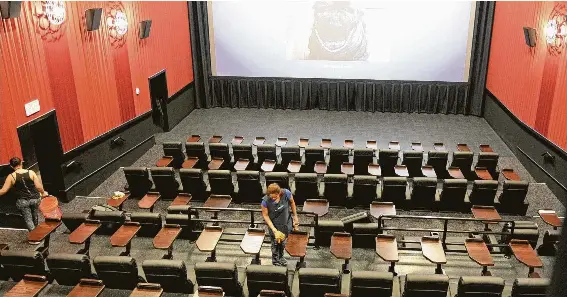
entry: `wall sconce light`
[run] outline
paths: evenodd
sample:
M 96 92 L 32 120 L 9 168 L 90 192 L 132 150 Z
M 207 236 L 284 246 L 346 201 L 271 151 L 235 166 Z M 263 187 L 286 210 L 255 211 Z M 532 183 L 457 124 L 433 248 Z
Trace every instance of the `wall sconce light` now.
M 561 53 L 562 49 L 566 46 L 567 34 L 567 15 L 565 11 L 565 6 L 561 5 L 556 5 L 549 18 L 549 20 L 546 24 L 544 30 L 545 37 L 548 47 L 548 49 L 551 53 L 556 54 Z
M 62 1 L 46 1 L 45 4 L 45 14 L 49 23 L 53 24 L 54 25 L 61 25 L 65 20 L 66 13 L 65 8 L 64 2 Z
M 107 24 L 109 28 L 111 31 L 111 35 L 116 35 L 115 38 L 119 38 L 125 34 L 127 33 L 128 27 L 128 21 L 125 13 L 121 11 L 116 11 L 114 15 L 107 18 Z

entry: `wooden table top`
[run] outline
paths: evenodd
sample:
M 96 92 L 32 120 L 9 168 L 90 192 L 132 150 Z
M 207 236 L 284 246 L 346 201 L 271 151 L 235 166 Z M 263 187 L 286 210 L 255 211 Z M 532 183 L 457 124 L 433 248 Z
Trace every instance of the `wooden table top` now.
M 448 170 L 449 175 L 453 178 L 456 179 L 464 179 L 464 176 L 461 171 L 460 168 L 456 167 L 449 167 Z
M 110 237 L 111 245 L 115 247 L 125 247 L 132 239 L 138 232 L 142 228 L 138 222 L 126 222 Z
M 439 238 L 435 236 L 423 236 L 421 240 L 421 244 L 423 256 L 428 260 L 433 263 L 438 264 L 444 264 L 447 262 L 445 254 L 443 247 Z
M 218 170 L 223 164 L 224 163 L 224 159 L 222 158 L 213 157 L 209 163 L 208 166 L 209 170 Z
M 223 292 L 222 288 L 218 287 L 208 286 L 198 286 L 198 291 L 195 297 L 216 297 L 225 296 L 224 292 Z
M 72 290 L 66 297 L 95 297 L 99 296 L 106 286 L 100 280 L 90 279 L 89 280 L 81 279 L 81 282 L 75 286 Z
M 383 260 L 389 262 L 397 262 L 399 261 L 397 241 L 395 235 L 385 234 L 378 234 L 375 239 L 376 244 L 375 251 L 378 256 Z
M 323 138 L 321 141 L 320 146 L 324 148 L 330 148 L 332 145 L 332 141 L 331 139 Z
M 38 242 L 44 240 L 47 236 L 53 232 L 60 226 L 62 222 L 58 220 L 54 220 L 48 219 L 47 220 L 41 223 L 34 229 L 28 233 L 28 241 L 34 242 Z
M 194 135 L 190 136 L 187 140 L 187 142 L 199 142 L 201 138 L 200 135 Z
M 320 217 L 325 215 L 328 213 L 329 207 L 329 201 L 325 199 L 307 199 L 304 203 L 304 205 L 302 209 L 304 211 L 316 213 Z
M 482 266 L 495 266 L 489 250 L 485 243 L 482 239 L 478 238 L 467 238 L 465 241 L 465 246 L 467 251 L 470 258 L 478 264 Z
M 288 236 L 287 243 L 285 249 L 291 257 L 306 257 L 307 246 L 309 239 L 309 233 L 302 231 L 292 231 Z
M 486 144 L 481 144 L 479 147 L 479 148 L 481 151 L 482 152 L 494 152 L 492 148 L 491 149 L 490 145 Z
M 156 163 L 156 167 L 169 167 L 172 162 L 174 158 L 170 156 L 162 156 Z
M 265 159 L 261 166 L 262 171 L 267 172 L 272 172 L 276 164 L 276 161 L 272 160 L 269 160 Z
M 38 295 L 48 284 L 47 279 L 43 276 L 36 276 L 38 275 L 33 276 L 34 280 L 26 276 L 7 292 L 4 296 L 7 297 L 34 297 Z
M 219 135 L 214 135 L 207 141 L 210 143 L 219 143 L 221 142 L 223 137 Z
M 165 224 L 162 228 L 154 238 L 153 243 L 154 248 L 159 249 L 169 249 L 173 243 L 179 235 L 183 229 L 179 225 L 173 224 Z
M 405 177 L 409 177 L 409 173 L 406 165 L 395 165 L 394 170 L 395 168 L 395 172 L 398 176 Z
M 290 173 L 297 173 L 300 171 L 302 163 L 299 161 L 293 160 L 289 162 L 287 169 Z
M 49 197 L 42 198 L 40 202 L 39 209 L 44 217 L 52 219 L 61 220 L 62 214 L 62 213 L 59 207 L 58 200 L 56 197 L 52 196 L 47 196 Z
M 394 203 L 390 202 L 372 202 L 370 205 L 370 212 L 371 216 L 377 219 L 382 215 L 396 215 L 396 208 Z
M 346 163 L 346 162 L 341 164 L 341 172 L 344 174 L 350 175 L 354 175 L 354 164 L 352 163 Z
M 527 240 L 521 240 L 513 239 L 508 243 L 513 253 L 517 260 L 529 267 L 538 268 L 543 267 L 543 264 L 535 251 Z
M 502 169 L 502 173 L 504 177 L 508 180 L 519 181 L 521 180 L 520 176 L 512 169 Z
M 490 173 L 486 168 L 482 167 L 476 167 L 475 170 L 476 175 L 481 179 L 484 180 L 491 180 L 493 179 Z
M 147 193 L 138 203 L 138 207 L 142 209 L 149 209 L 154 206 L 154 205 L 160 197 L 160 194 L 158 193 Z
M 422 174 L 426 177 L 437 178 L 436 172 L 435 172 L 433 167 L 429 165 L 425 165 L 423 166 L 422 167 Z
M 376 140 L 368 140 L 366 143 L 366 148 L 370 148 L 371 149 L 376 150 L 378 149 L 377 142 Z
M 98 229 L 103 225 L 98 221 L 94 221 L 88 220 L 82 224 L 69 235 L 69 242 L 73 244 L 82 244 L 95 233 L 97 229 Z
M 423 151 L 423 147 L 421 142 L 412 142 L 411 146 L 412 150 L 417 151 L 421 151 L 421 152 Z
M 246 254 L 257 254 L 260 252 L 265 236 L 265 232 L 263 229 L 249 228 L 245 234 L 242 241 L 240 245 L 241 250 Z
M 234 169 L 237 171 L 241 171 L 246 170 L 250 162 L 250 160 L 246 159 L 238 159 L 234 165 Z
M 203 230 L 197 240 L 196 245 L 199 250 L 205 252 L 209 252 L 215 250 L 216 246 L 222 235 L 223 229 L 219 226 L 205 226 Z
M 368 165 L 368 171 L 370 175 L 377 176 L 381 176 L 381 169 L 379 164 L 375 164 L 371 163 L 369 164 Z
M 330 250 L 333 255 L 338 259 L 351 259 L 352 255 L 352 237 L 350 233 L 342 232 L 335 232 L 331 238 L 331 243 Z
M 188 205 L 192 198 L 191 194 L 181 193 L 179 193 L 169 206 L 182 205 Z
M 469 152 L 471 151 L 468 145 L 463 143 L 459 143 L 458 145 L 457 143 L 457 150 L 461 152 Z
M 443 143 L 434 143 L 434 149 L 437 151 L 446 151 L 446 149 Z
M 399 141 L 390 141 L 388 147 L 390 148 L 388 149 L 395 150 L 400 150 L 401 148 Z
M 288 140 L 288 138 L 284 137 L 278 137 L 276 142 L 275 145 L 278 146 L 285 146 L 287 144 Z
M 317 161 L 314 166 L 314 171 L 318 174 L 325 174 L 327 171 L 327 164 L 325 162 L 321 161 Z
M 351 149 L 354 149 L 354 140 L 346 139 L 348 140 L 344 140 L 344 142 L 343 147 Z
M 241 144 L 243 142 L 244 138 L 243 136 L 234 136 L 234 137 L 231 142 L 233 144 Z
M 266 137 L 256 137 L 254 141 L 253 140 L 253 145 L 260 145 L 264 144 L 266 139 L 264 138 Z
M 497 224 L 498 222 L 497 221 L 501 220 L 501 218 L 498 212 L 495 207 L 491 206 L 473 205 L 471 209 L 474 218 L 490 220 L 483 223 Z
M 139 286 L 134 289 L 130 295 L 130 297 L 158 297 L 162 296 L 164 290 L 160 287 L 153 288 L 147 287 L 143 287 Z
M 117 208 L 121 206 L 124 202 L 124 201 L 128 199 L 130 195 L 129 194 L 125 194 L 122 198 L 114 199 L 112 197 L 106 200 L 107 205 Z
M 554 227 L 560 227 L 562 226 L 562 222 L 559 218 L 554 210 L 547 210 L 543 209 L 541 210 L 537 210 L 539 215 L 545 223 Z
M 231 196 L 227 195 L 211 195 L 205 202 L 202 207 L 221 208 L 227 208 L 230 204 L 232 200 Z
M 298 146 L 304 148 L 308 146 L 309 144 L 309 139 L 307 138 L 300 138 L 299 143 L 298 141 Z
M 187 158 L 182 164 L 182 168 L 186 169 L 190 169 L 192 168 L 198 163 L 199 159 L 198 157 L 187 157 Z

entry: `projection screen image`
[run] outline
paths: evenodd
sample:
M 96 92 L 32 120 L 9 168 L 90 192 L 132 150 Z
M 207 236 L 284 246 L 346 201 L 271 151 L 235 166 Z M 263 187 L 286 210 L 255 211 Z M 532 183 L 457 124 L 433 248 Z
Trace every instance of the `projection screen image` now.
M 430 2 L 330 1 L 208 1 L 210 47 L 213 76 L 275 77 L 397 80 L 468 82 L 469 65 L 474 16 L 474 2 Z

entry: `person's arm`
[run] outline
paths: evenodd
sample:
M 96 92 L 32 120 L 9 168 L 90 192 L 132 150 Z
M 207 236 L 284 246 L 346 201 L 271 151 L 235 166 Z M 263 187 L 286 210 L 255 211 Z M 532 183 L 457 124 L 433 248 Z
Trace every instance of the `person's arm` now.
M 295 202 L 293 198 L 293 195 L 291 195 L 290 198 L 290 205 L 292 210 L 293 216 L 293 220 L 294 230 L 297 230 L 299 226 L 299 221 L 297 213 L 296 206 Z
M 12 176 L 10 174 L 10 177 L 6 177 L 6 178 L 5 182 L 3 186 L 0 190 L 0 196 L 4 195 L 9 191 L 12 186 L 12 184 L 13 178 L 9 178 Z
M 264 220 L 269 228 L 271 229 L 274 234 L 278 231 L 273 224 L 270 218 L 269 217 L 268 210 L 263 204 L 261 207 L 262 211 L 262 215 L 264 219 Z
M 33 181 L 36 188 L 40 193 L 43 198 L 49 194 L 44 190 L 43 185 L 40 178 L 35 173 L 35 172 L 30 170 L 30 175 Z

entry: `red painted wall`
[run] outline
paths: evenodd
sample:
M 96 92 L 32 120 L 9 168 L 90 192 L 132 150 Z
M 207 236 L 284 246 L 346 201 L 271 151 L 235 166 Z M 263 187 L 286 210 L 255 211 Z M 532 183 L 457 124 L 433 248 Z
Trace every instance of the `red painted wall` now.
M 65 2 L 66 21 L 60 26 L 50 25 L 42 11 L 41 2 L 23 2 L 20 18 L 0 20 L 0 163 L 7 163 L 9 157 L 21 154 L 16 128 L 52 109 L 56 109 L 64 151 L 68 151 L 151 109 L 149 94 L 148 77 L 166 68 L 169 96 L 174 94 L 193 80 L 187 2 Z M 116 9 L 124 11 L 128 20 L 128 31 L 122 38 L 114 39 L 106 18 L 115 14 Z M 99 30 L 87 32 L 85 22 L 85 9 L 103 7 L 102 21 Z M 24 104 L 38 98 L 42 109 L 39 113 L 26 118 Z M 143 20 L 152 20 L 150 38 L 139 40 L 139 23 Z M 140 88 L 140 95 L 135 94 L 135 88 Z
M 554 8 L 565 11 L 567 2 L 500 2 L 496 4 L 487 81 L 487 88 L 523 122 L 565 150 L 567 145 L 567 44 L 560 54 L 552 54 L 548 49 L 544 32 L 545 27 Z M 536 47 L 532 48 L 526 46 L 522 27 L 531 27 L 537 29 L 537 38 Z

